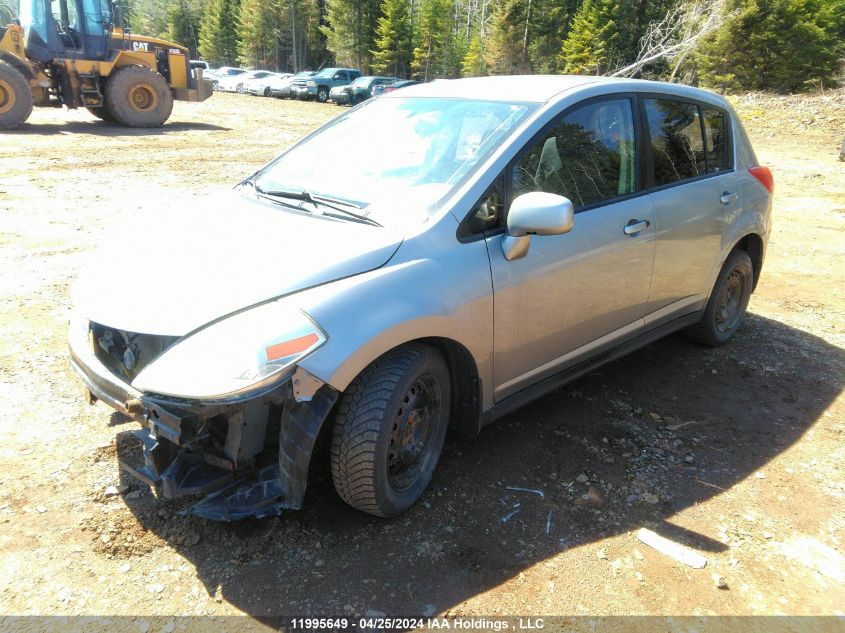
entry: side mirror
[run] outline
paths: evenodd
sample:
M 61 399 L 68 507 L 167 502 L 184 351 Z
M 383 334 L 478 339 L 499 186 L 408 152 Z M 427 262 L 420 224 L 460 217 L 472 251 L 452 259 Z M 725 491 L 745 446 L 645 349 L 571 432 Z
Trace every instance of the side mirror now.
M 112 2 L 112 22 L 115 27 L 123 29 L 125 28 L 125 23 L 123 11 L 121 6 L 116 2 Z
M 503 236 L 501 244 L 505 258 L 511 260 L 523 257 L 527 254 L 530 243 L 530 235 L 558 235 L 568 233 L 574 226 L 574 209 L 570 200 L 562 196 L 544 192 L 529 192 L 514 199 L 509 210 L 507 220 L 507 234 Z

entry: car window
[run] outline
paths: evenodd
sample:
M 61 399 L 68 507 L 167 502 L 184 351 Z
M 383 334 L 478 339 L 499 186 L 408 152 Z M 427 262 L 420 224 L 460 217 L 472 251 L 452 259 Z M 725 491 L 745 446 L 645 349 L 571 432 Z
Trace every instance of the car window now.
M 258 174 L 255 182 L 263 189 L 307 190 L 372 206 L 381 222 L 402 222 L 403 214 L 416 218 L 436 212 L 436 203 L 467 178 L 536 108 L 536 104 L 444 98 L 400 98 L 376 99 L 339 117 L 275 160 Z M 325 173 L 333 174 L 327 181 Z
M 570 199 L 576 209 L 635 192 L 637 187 L 636 153 L 632 103 L 627 98 L 597 102 L 579 107 L 569 112 L 521 155 L 513 169 L 512 177 L 514 197 L 527 192 L 540 191 L 561 195 Z
M 702 109 L 705 134 L 705 141 L 707 156 L 707 172 L 712 173 L 724 171 L 729 168 L 727 140 L 727 133 L 725 113 L 720 109 L 704 107 Z
M 459 237 L 466 237 L 504 228 L 505 224 L 505 208 L 504 179 L 500 176 L 486 192 L 475 206 L 472 213 L 462 224 L 459 230 Z
M 645 99 L 645 108 L 650 136 L 655 185 L 663 185 L 695 177 L 706 173 L 706 164 L 701 122 L 698 105 L 669 99 Z

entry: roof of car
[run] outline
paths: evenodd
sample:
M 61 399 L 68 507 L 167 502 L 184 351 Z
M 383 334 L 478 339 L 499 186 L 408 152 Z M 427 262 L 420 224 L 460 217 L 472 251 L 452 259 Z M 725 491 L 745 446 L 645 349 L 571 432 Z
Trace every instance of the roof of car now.
M 513 75 L 470 78 L 451 80 L 436 80 L 432 82 L 409 86 L 403 89 L 401 93 L 389 93 L 385 96 L 396 98 L 413 96 L 420 97 L 439 97 L 502 101 L 515 101 L 544 103 L 563 93 L 578 87 L 603 84 L 612 85 L 626 84 L 632 90 L 665 92 L 688 96 L 694 98 L 708 93 L 692 87 L 660 82 L 593 76 L 563 75 Z
M 517 75 L 513 76 L 499 76 L 481 77 L 450 80 L 438 80 L 428 83 L 409 86 L 396 96 L 445 97 L 487 100 L 498 100 L 540 102 L 546 102 L 555 95 L 578 85 L 598 81 L 598 77 L 584 76 Z

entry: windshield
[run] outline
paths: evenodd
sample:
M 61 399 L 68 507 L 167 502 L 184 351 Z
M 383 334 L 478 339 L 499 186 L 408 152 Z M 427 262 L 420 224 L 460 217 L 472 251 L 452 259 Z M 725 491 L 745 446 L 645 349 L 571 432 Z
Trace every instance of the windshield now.
M 372 79 L 371 77 L 360 77 L 352 82 L 351 87 L 364 87 L 368 85 Z
M 337 69 L 332 68 L 328 68 L 321 71 L 314 76 L 322 78 L 328 77 L 332 77 L 335 73 Z
M 362 207 L 383 203 L 413 201 L 416 209 L 430 208 L 474 170 L 537 106 L 525 103 L 436 98 L 391 98 L 375 100 L 334 120 L 330 124 L 275 160 L 257 174 L 255 184 L 262 190 L 307 191 L 353 202 Z M 380 213 L 401 214 L 408 204 L 385 204 Z M 396 223 L 399 218 L 377 217 L 380 222 Z

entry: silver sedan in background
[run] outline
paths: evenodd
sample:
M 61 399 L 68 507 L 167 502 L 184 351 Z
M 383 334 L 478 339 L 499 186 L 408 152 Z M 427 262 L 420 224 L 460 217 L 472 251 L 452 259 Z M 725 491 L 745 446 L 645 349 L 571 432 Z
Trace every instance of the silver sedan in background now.
M 290 91 L 292 82 L 296 79 L 305 78 L 313 76 L 316 73 L 313 71 L 302 71 L 290 76 L 278 78 L 273 78 L 269 83 L 270 95 L 279 99 L 292 97 Z
M 270 72 L 268 74 L 252 78 L 245 82 L 243 88 L 243 92 L 256 96 L 271 97 L 271 86 L 277 82 L 293 76 L 293 73 L 280 73 Z
M 322 429 L 328 433 L 331 474 L 338 494 L 353 507 L 380 516 L 395 517 L 418 500 L 431 479 L 448 429 L 472 436 L 493 420 L 610 360 L 679 329 L 702 345 L 723 345 L 737 333 L 760 275 L 771 223 L 772 174 L 758 162 L 736 114 L 726 100 L 716 94 L 674 84 L 575 76 L 518 76 L 439 81 L 387 93 L 337 117 L 237 185 L 230 195 L 195 204 L 196 212 L 165 208 L 163 220 L 145 217 L 141 228 L 130 232 L 139 243 L 155 245 L 154 257 L 126 258 L 124 239 L 111 241 L 78 281 L 70 330 L 70 358 L 90 401 L 99 399 L 138 421 L 142 461 L 121 457 L 121 467 L 159 489 L 164 498 L 195 494 L 194 514 L 218 520 L 270 515 L 302 506 L 312 454 Z M 145 293 L 115 293 L 128 279 Z

